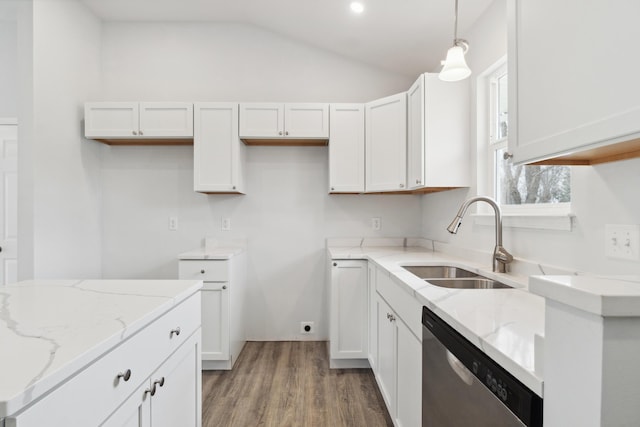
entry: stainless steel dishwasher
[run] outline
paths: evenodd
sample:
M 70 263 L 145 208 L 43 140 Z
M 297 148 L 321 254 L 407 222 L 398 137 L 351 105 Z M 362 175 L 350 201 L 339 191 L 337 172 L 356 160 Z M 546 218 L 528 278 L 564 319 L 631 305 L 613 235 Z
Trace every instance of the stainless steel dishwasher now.
M 461 335 L 426 307 L 423 307 L 422 324 L 423 328 L 422 397 L 422 427 L 459 427 L 542 426 L 542 399 Z

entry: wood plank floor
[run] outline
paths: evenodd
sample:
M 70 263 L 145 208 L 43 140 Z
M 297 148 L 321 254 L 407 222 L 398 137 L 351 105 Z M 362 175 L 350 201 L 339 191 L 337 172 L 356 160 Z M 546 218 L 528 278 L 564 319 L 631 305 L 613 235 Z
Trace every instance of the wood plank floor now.
M 326 342 L 247 342 L 232 371 L 203 371 L 202 381 L 203 389 L 203 427 L 295 426 L 368 427 L 393 426 L 371 370 L 363 369 L 329 370 Z

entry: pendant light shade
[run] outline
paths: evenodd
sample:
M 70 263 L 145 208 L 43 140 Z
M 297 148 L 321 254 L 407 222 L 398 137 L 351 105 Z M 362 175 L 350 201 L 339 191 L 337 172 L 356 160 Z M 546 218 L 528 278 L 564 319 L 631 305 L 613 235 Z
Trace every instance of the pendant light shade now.
M 470 76 L 471 72 L 470 68 L 466 65 L 465 55 L 468 49 L 468 44 L 466 40 L 457 38 L 458 1 L 459 0 L 455 0 L 454 33 L 453 46 L 448 50 L 446 58 L 443 62 L 443 67 L 439 75 L 439 79 L 444 81 L 451 82 L 465 79 Z
M 467 66 L 464 55 L 464 50 L 462 46 L 453 46 L 448 50 L 446 59 L 443 67 L 439 75 L 440 80 L 450 82 L 462 80 L 470 76 L 471 72 L 470 68 Z

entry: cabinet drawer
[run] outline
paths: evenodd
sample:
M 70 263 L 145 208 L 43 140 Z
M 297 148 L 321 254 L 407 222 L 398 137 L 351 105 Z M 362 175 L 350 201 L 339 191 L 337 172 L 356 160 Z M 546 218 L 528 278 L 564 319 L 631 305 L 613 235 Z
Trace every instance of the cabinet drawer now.
M 422 306 L 414 296 L 401 289 L 399 285 L 392 280 L 386 271 L 377 270 L 376 289 L 378 293 L 390 306 L 408 327 L 417 338 L 421 341 L 422 333 L 421 314 Z
M 190 280 L 192 279 L 213 282 L 225 282 L 229 281 L 229 276 L 228 261 L 224 260 L 181 260 L 179 263 L 179 278 L 183 280 Z
M 157 367 L 198 329 L 200 324 L 200 292 L 198 292 L 94 362 L 58 388 L 13 419 L 9 419 L 9 425 L 18 427 L 55 426 L 81 426 L 96 425 L 103 420 L 145 382 Z M 117 376 L 126 372 L 131 371 L 128 380 Z M 69 407 L 69 402 L 73 402 L 75 410 L 71 411 L 60 409 Z M 170 331 L 180 327 L 179 335 Z

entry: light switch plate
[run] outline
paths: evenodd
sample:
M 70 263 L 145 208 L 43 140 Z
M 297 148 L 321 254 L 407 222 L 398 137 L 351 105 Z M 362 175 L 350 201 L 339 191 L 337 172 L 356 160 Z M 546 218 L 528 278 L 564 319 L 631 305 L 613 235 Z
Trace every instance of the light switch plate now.
M 178 218 L 176 217 L 169 217 L 168 225 L 168 229 L 171 231 L 177 231 L 178 227 Z
M 375 218 L 371 218 L 371 225 L 372 229 L 377 231 L 381 229 L 381 218 L 377 217 L 373 217 Z
M 610 258 L 629 260 L 640 260 L 640 225 L 605 224 L 605 255 Z
M 222 218 L 221 226 L 221 230 L 224 231 L 230 231 L 231 229 L 231 222 L 230 218 Z

